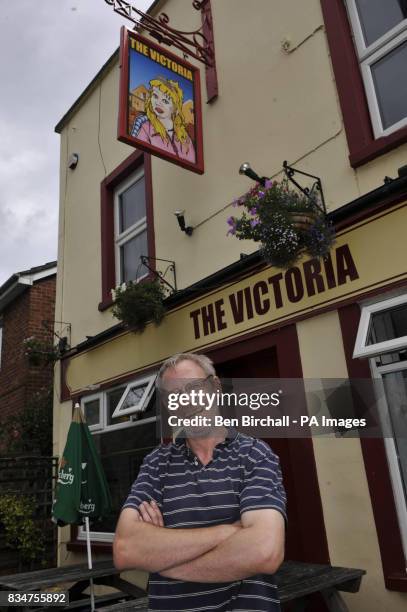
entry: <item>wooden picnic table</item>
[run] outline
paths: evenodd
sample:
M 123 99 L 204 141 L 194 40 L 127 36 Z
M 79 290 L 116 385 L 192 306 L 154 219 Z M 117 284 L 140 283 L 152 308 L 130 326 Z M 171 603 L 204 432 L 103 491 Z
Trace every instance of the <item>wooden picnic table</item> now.
M 89 570 L 86 565 L 67 566 L 0 577 L 0 591 L 34 591 L 49 590 L 58 585 L 66 583 L 73 583 L 69 589 L 70 601 L 68 607 L 57 607 L 61 610 L 72 609 L 88 606 L 89 598 L 84 598 L 83 591 L 89 584 L 89 579 L 93 578 L 94 583 L 117 588 L 121 593 L 95 598 L 100 612 L 119 612 L 126 610 L 146 612 L 148 608 L 146 594 L 142 589 L 120 577 L 121 570 L 116 569 L 111 560 L 94 563 L 93 569 Z M 320 592 L 330 612 L 348 612 L 348 608 L 340 594 L 340 591 L 355 593 L 359 590 L 362 577 L 366 572 L 361 569 L 338 567 L 322 564 L 315 564 L 292 561 L 285 561 L 275 575 L 282 604 L 290 604 L 292 612 L 304 612 L 307 608 L 307 597 Z M 114 596 L 117 602 L 120 597 L 128 599 L 120 603 L 112 602 Z M 37 607 L 29 609 L 40 611 Z
M 109 586 L 118 589 L 118 593 L 105 596 L 95 597 L 96 602 L 106 602 L 114 598 L 125 597 L 139 598 L 146 595 L 145 591 L 121 577 L 120 574 L 122 570 L 118 570 L 113 564 L 112 560 L 94 562 L 92 570 L 83 564 L 58 567 L 4 576 L 0 576 L 0 591 L 18 591 L 22 592 L 41 591 L 49 591 L 66 583 L 72 583 L 72 586 L 67 589 L 69 593 L 69 605 L 65 607 L 58 606 L 59 610 L 80 608 L 85 606 L 91 599 L 82 592 L 89 586 L 91 577 L 94 584 Z M 25 608 L 39 611 L 39 607 Z
M 295 612 L 302 612 L 306 610 L 308 596 L 317 593 L 321 594 L 330 612 L 348 612 L 348 608 L 339 591 L 355 593 L 359 590 L 362 577 L 366 572 L 361 569 L 338 567 L 325 564 L 315 564 L 292 561 L 285 561 L 275 575 L 275 578 L 282 604 L 292 602 L 291 609 Z

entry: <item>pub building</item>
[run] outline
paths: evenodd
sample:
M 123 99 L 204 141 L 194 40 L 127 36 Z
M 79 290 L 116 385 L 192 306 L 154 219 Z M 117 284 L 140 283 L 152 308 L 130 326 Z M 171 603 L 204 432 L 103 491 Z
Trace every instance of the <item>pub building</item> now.
M 55 320 L 71 323 L 71 347 L 55 368 L 54 455 L 62 455 L 74 402 L 80 401 L 104 464 L 114 503 L 113 515 L 91 527 L 94 558 L 109 558 L 116 519 L 145 455 L 157 445 L 154 382 L 161 363 L 174 353 L 190 351 L 208 354 L 221 377 L 304 379 L 379 379 L 385 391 L 376 399 L 380 417 L 392 421 L 392 437 L 281 437 L 267 440 L 280 458 L 288 500 L 287 559 L 365 569 L 359 593 L 342 594 L 351 611 L 405 610 L 407 603 L 407 445 L 401 434 L 407 391 L 407 95 L 402 74 L 407 37 L 407 15 L 399 2 L 376 3 L 372 13 L 356 0 L 311 0 L 306 3 L 258 0 L 249 12 L 245 0 L 211 0 L 198 11 L 186 0 L 154 2 L 147 15 L 155 19 L 164 10 L 175 27 L 188 32 L 210 23 L 212 59 L 208 66 L 176 49 L 161 46 L 144 31 L 145 60 L 155 61 L 149 48 L 167 58 L 150 75 L 174 90 L 171 81 L 185 82 L 184 116 L 190 115 L 182 145 L 168 152 L 140 141 L 142 132 L 151 144 L 159 138 L 146 111 L 150 84 L 139 76 L 125 55 L 116 50 L 55 127 L 61 139 L 58 272 Z M 336 230 L 335 242 L 326 260 L 304 257 L 286 270 L 266 265 L 255 242 L 227 235 L 227 217 L 240 212 L 231 204 L 255 184 L 237 170 L 246 159 L 260 173 L 281 181 L 283 162 L 321 179 L 328 214 Z M 131 331 L 112 315 L 112 290 L 123 283 L 154 274 L 155 269 L 175 288 L 165 300 L 166 312 L 160 326 L 149 323 L 142 333 Z M 86 561 L 84 530 L 68 526 L 59 530 L 58 563 L 62 565 Z M 137 584 L 145 585 L 147 577 L 143 572 L 127 572 Z M 112 12 L 112 17 L 119 26 L 132 24 Z M 118 92 L 126 76 L 129 95 Z M 148 266 L 140 266 L 141 254 Z

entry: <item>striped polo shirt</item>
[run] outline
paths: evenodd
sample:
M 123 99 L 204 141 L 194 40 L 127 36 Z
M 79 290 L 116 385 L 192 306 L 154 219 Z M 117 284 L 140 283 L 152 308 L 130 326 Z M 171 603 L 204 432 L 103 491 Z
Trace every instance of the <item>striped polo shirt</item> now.
M 286 500 L 278 457 L 265 442 L 240 433 L 230 432 L 225 441 L 220 443 L 214 448 L 212 460 L 204 467 L 183 439 L 160 447 L 146 456 L 137 478 L 123 507 L 138 508 L 143 501 L 155 500 L 160 507 L 166 528 L 194 528 L 234 522 L 240 519 L 241 514 L 249 510 L 272 508 L 281 512 L 286 520 L 285 504 Z M 157 573 L 151 573 L 149 581 L 149 611 L 160 612 L 205 612 L 258 611 L 279 612 L 280 608 L 277 588 L 271 575 L 256 575 L 246 579 L 223 583 L 208 583 L 188 582 L 166 578 Z

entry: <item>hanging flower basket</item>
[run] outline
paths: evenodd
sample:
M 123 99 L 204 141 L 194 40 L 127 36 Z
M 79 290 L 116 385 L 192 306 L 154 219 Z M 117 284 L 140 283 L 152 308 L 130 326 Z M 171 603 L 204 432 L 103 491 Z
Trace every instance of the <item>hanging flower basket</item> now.
M 240 218 L 231 215 L 227 221 L 229 228 L 228 235 L 235 235 L 239 240 L 250 239 L 261 243 L 261 251 L 264 258 L 271 265 L 282 268 L 287 268 L 291 266 L 305 253 L 313 257 L 326 257 L 334 241 L 334 229 L 319 205 L 316 196 L 307 196 L 290 188 L 288 180 L 284 179 L 280 182 L 267 180 L 264 187 L 258 184 L 247 193 L 233 202 L 233 207 L 243 207 L 243 212 Z
M 33 366 L 39 366 L 41 365 L 46 366 L 55 362 L 61 356 L 58 347 L 54 346 L 49 342 L 45 342 L 38 339 L 34 336 L 27 338 L 23 341 L 26 356 L 30 365 Z
M 158 326 L 161 322 L 166 311 L 163 301 L 166 296 L 164 288 L 158 279 L 150 281 L 132 282 L 124 283 L 112 291 L 113 298 L 115 302 L 112 311 L 113 315 L 118 319 L 124 323 L 135 332 L 142 332 L 145 328 L 148 322 L 152 321 Z

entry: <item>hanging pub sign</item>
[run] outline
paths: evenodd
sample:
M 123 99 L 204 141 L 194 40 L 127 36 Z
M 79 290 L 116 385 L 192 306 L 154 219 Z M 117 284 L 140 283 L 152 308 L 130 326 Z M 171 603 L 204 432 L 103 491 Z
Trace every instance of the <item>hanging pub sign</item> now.
M 202 135 L 200 80 L 199 69 L 147 39 L 122 26 L 121 34 L 120 89 L 118 135 L 119 140 L 200 174 L 204 173 Z

